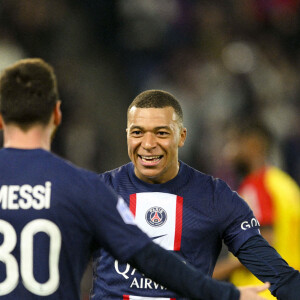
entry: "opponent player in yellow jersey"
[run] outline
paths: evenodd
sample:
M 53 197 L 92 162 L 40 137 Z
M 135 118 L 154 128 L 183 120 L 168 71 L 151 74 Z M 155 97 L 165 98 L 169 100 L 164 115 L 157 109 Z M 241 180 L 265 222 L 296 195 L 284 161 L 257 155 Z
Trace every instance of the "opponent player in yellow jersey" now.
M 238 191 L 241 196 L 248 202 L 261 226 L 261 233 L 289 264 L 298 270 L 300 267 L 300 190 L 296 182 L 287 174 L 281 170 L 268 164 L 268 157 L 272 142 L 272 136 L 266 127 L 261 124 L 251 122 L 244 125 L 236 132 L 233 139 L 229 145 L 230 160 L 239 172 L 245 176 L 241 183 Z M 216 267 L 215 277 L 225 279 L 220 274 L 222 267 L 227 266 L 227 271 L 230 271 L 230 281 L 240 286 L 259 283 L 261 282 L 244 268 L 238 268 L 238 264 L 231 257 L 226 263 L 221 263 Z M 268 290 L 263 295 L 268 299 L 275 299 Z M 237 266 L 236 270 L 231 270 Z

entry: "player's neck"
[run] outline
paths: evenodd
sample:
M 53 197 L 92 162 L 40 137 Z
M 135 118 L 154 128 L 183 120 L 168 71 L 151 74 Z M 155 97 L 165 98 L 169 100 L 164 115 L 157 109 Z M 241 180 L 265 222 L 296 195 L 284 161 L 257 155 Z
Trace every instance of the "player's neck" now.
M 35 126 L 26 131 L 21 130 L 19 127 L 12 125 L 7 125 L 4 130 L 4 147 L 7 148 L 30 149 L 34 149 L 41 148 L 50 151 L 51 139 L 51 132 L 50 128 L 41 126 Z

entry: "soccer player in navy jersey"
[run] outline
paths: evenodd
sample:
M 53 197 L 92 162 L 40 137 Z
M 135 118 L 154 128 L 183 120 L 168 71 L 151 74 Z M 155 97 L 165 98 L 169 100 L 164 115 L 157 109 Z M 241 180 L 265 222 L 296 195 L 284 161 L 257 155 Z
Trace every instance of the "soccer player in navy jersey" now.
M 25 59 L 4 70 L 0 78 L 0 126 L 4 132 L 4 148 L 0 150 L 0 299 L 11 300 L 34 300 L 38 299 L 57 300 L 78 300 L 81 277 L 93 250 L 100 247 L 107 251 L 120 261 L 129 263 L 151 278 L 184 296 L 197 299 L 242 299 L 249 300 L 267 286 L 237 290 L 232 284 L 219 282 L 211 279 L 195 269 L 182 263 L 180 259 L 157 245 L 135 225 L 134 219 L 123 199 L 119 197 L 99 179 L 97 174 L 81 169 L 58 157 L 50 152 L 51 140 L 54 132 L 61 121 L 61 114 L 55 75 L 51 66 L 40 59 Z M 263 299 L 257 295 L 257 300 Z
M 237 256 L 242 263 L 262 281 L 271 281 L 270 291 L 280 299 L 300 300 L 300 279 L 299 272 L 290 267 L 260 235 L 259 224 L 246 202 L 223 181 L 197 171 L 178 159 L 178 148 L 184 145 L 187 132 L 183 125 L 183 114 L 179 102 L 168 92 L 157 90 L 149 90 L 138 95 L 128 108 L 127 133 L 128 152 L 131 162 L 114 170 L 103 173 L 99 176 L 118 193 L 128 204 L 137 224 L 158 244 L 171 252 L 176 252 L 184 262 L 188 262 L 209 276 L 212 275 L 223 241 L 232 253 Z M 129 264 L 123 264 L 110 255 L 105 249 L 101 249 L 94 254 L 94 278 L 92 299 L 97 300 L 107 296 L 116 299 L 183 299 L 140 273 Z

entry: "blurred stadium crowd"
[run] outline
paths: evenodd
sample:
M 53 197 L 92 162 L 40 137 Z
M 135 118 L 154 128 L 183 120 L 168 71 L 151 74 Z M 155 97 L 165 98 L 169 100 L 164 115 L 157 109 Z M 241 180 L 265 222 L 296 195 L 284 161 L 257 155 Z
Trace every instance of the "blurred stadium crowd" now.
M 237 185 L 236 176 L 224 158 L 223 151 L 226 140 L 226 127 L 232 121 L 241 121 L 250 118 L 261 119 L 273 132 L 277 142 L 272 157 L 273 163 L 286 171 L 300 184 L 300 0 L 145 0 L 0 0 L 0 69 L 23 57 L 41 57 L 53 65 L 56 71 L 63 105 L 64 121 L 53 144 L 53 151 L 79 165 L 98 172 L 114 168 L 129 161 L 126 150 L 126 111 L 134 96 L 144 89 L 164 89 L 174 94 L 182 104 L 185 116 L 184 122 L 188 130 L 188 139 L 180 154 L 181 159 L 199 170 L 225 179 L 234 189 Z
M 22 57 L 41 57 L 50 62 L 56 69 L 63 106 L 65 120 L 55 140 L 53 150 L 57 153 L 84 167 L 100 172 L 127 162 L 125 131 L 126 123 L 126 110 L 133 97 L 144 89 L 164 89 L 174 94 L 182 103 L 185 115 L 185 124 L 189 131 L 187 142 L 181 153 L 181 158 L 198 169 L 226 179 L 234 187 L 234 178 L 222 155 L 226 135 L 224 130 L 229 122 L 236 119 L 260 118 L 273 130 L 277 143 L 272 159 L 300 182 L 300 86 L 299 82 L 300 68 L 300 2 L 296 0 L 228 0 L 224 1 L 174 0 L 113 0 L 1 0 L 0 5 L 0 69 Z

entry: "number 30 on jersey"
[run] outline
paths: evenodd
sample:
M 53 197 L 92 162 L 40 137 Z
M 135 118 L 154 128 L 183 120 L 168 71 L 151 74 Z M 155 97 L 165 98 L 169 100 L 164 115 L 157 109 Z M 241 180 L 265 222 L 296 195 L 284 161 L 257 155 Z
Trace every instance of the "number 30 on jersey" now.
M 21 232 L 20 239 L 20 274 L 17 260 L 11 253 L 17 245 L 17 235 L 12 225 L 6 221 L 0 219 L 0 231 L 3 235 L 3 242 L 0 246 L 0 261 L 6 265 L 6 278 L 0 284 L 0 296 L 6 295 L 13 291 L 18 284 L 20 275 L 25 288 L 34 294 L 41 296 L 46 296 L 55 292 L 59 285 L 60 276 L 59 275 L 59 260 L 61 245 L 61 234 L 59 228 L 51 221 L 44 219 L 37 219 L 28 223 Z M 34 278 L 33 263 L 33 259 L 34 255 L 33 250 L 33 242 L 35 234 L 40 232 L 46 233 L 49 237 L 50 242 L 49 261 L 49 279 L 44 283 L 40 283 Z

